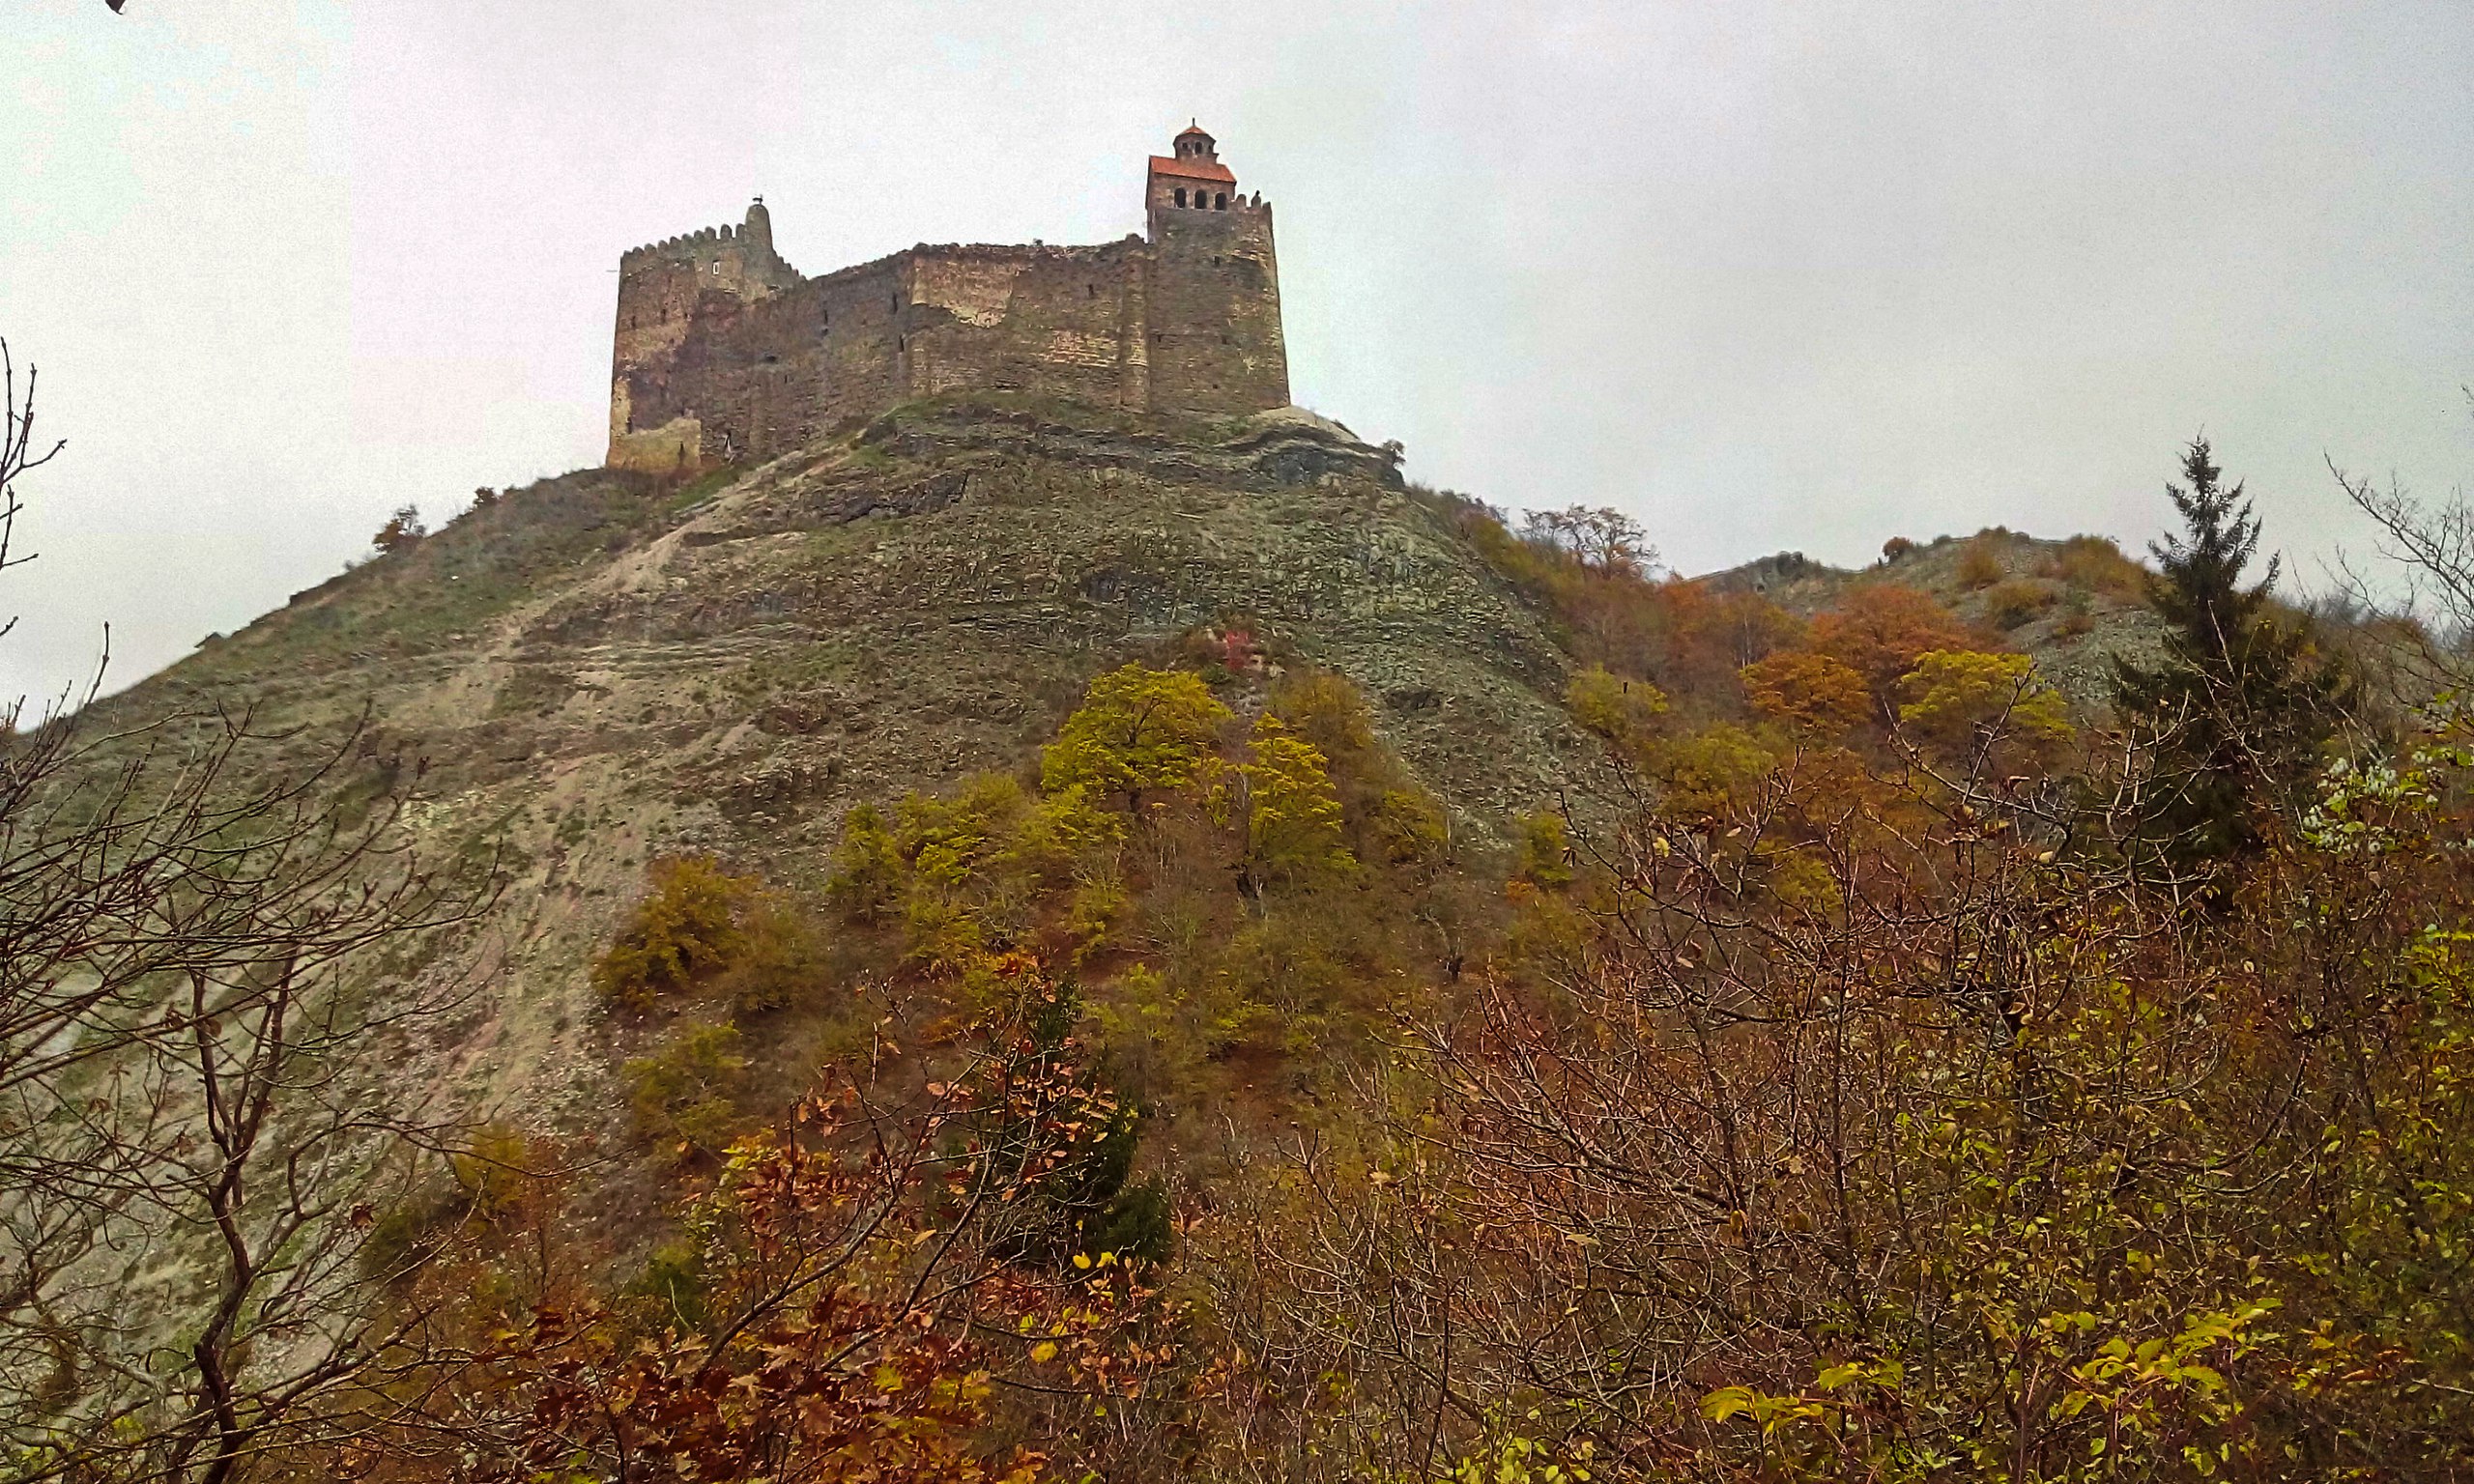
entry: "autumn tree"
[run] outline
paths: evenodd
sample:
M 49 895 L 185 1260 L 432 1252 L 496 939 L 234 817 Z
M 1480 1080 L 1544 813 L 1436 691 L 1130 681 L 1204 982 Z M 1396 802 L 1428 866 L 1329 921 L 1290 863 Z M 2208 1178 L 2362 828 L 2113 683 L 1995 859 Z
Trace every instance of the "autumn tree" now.
M 649 870 L 649 889 L 631 910 L 618 938 L 596 960 L 591 971 L 594 986 L 606 997 L 633 1011 L 648 1010 L 658 995 L 682 990 L 730 962 L 741 940 L 742 918 L 757 896 L 754 879 L 728 875 L 710 856 L 683 856 L 658 860 Z
M 1523 535 L 1532 542 L 1569 554 L 1581 565 L 1596 572 L 1639 578 L 1652 575 L 1659 566 L 1659 555 L 1637 521 L 1612 507 L 1592 507 L 1576 504 L 1561 510 L 1533 510 L 1524 517 Z
M 372 544 L 381 555 L 390 555 L 407 550 L 418 544 L 429 533 L 417 507 L 407 504 L 397 508 L 373 536 Z
M 1257 1394 L 1300 1409 L 1299 1455 L 1346 1446 L 1367 1476 L 1505 1455 L 1579 1460 L 1597 1475 L 1739 1480 L 1990 1478 L 2451 1476 L 2474 1462 L 2467 1349 L 2447 1316 L 2467 1312 L 2470 1103 L 2458 1088 L 2467 1043 L 2462 918 L 2465 751 L 2437 740 L 2406 766 L 2349 770 L 2288 825 L 2291 909 L 2190 933 L 2175 903 L 2106 853 L 2063 854 L 2065 833 L 2121 816 L 2101 802 L 2080 819 L 1945 773 L 1887 768 L 1860 808 L 1838 809 L 1829 756 L 1798 756 L 1688 821 L 1647 813 L 1599 837 L 1584 949 L 1481 982 L 1466 1011 L 1420 1026 L 1423 1052 L 1372 1077 L 1364 1106 L 1381 1122 L 1299 1140 L 1281 1188 L 1304 1192 L 1274 1235 L 1242 1248 Z M 1919 665 L 1968 735 L 1991 709 L 2019 710 L 2011 656 Z
M 1318 749 L 1334 765 L 1356 760 L 1376 746 L 1371 714 L 1363 695 L 1345 676 L 1332 671 L 1307 669 L 1282 676 L 1268 698 L 1268 709 L 1300 738 Z
M 1743 668 L 1740 674 L 1748 701 L 1756 714 L 1786 725 L 1798 732 L 1827 739 L 1836 738 L 1864 724 L 1873 713 L 1866 678 L 1847 664 L 1828 655 L 1800 650 L 1783 650 Z
M 479 1360 L 479 1371 L 391 1440 L 409 1453 L 437 1437 L 461 1455 L 464 1477 L 515 1480 L 580 1474 L 656 1480 L 752 1478 L 818 1484 L 861 1478 L 882 1484 L 1028 1484 L 1143 1392 L 1148 1377 L 1174 1355 L 1173 1341 L 1151 1330 L 1168 1316 L 1127 1257 L 1097 1243 L 1165 1241 L 1165 1203 L 1125 1177 L 1132 1125 L 1071 1037 L 1072 1003 L 1027 960 L 1013 962 L 1019 1013 L 975 1028 L 966 1056 L 908 1100 L 882 1085 L 824 1089 L 803 1099 L 776 1128 L 734 1143 L 714 1182 L 686 1200 L 695 1302 L 669 1308 L 649 1334 L 598 1299 L 541 1304 Z M 996 1424 L 1007 1405 L 1038 1418 L 1005 1430 Z
M 1075 982 L 1032 969 L 1017 975 L 1018 991 L 1003 1032 L 1009 1077 L 1019 1094 L 998 1111 L 970 1120 L 972 1137 L 989 1153 L 981 1173 L 1001 1198 L 990 1223 L 997 1246 L 1011 1254 L 1066 1269 L 1087 1268 L 1103 1252 L 1132 1263 L 1156 1264 L 1167 1258 L 1173 1240 L 1167 1184 L 1161 1177 L 1135 1178 L 1143 1122 L 1140 1111 L 1105 1083 L 1088 1060 L 1078 1024 L 1085 1007 Z
M 1578 673 L 1567 687 L 1566 703 L 1577 725 L 1608 743 L 1620 756 L 1636 763 L 1648 756 L 1671 703 L 1663 691 L 1646 681 L 1621 677 L 1595 666 Z
M 832 862 L 827 888 L 828 897 L 848 915 L 870 921 L 877 920 L 899 899 L 907 867 L 897 840 L 877 806 L 861 802 L 846 813 Z
M 1246 759 L 1240 764 L 1246 866 L 1251 878 L 1281 884 L 1311 884 L 1353 873 L 1358 864 L 1344 842 L 1341 807 L 1321 751 L 1293 733 L 1276 717 L 1268 713 L 1258 718 L 1249 739 Z
M 2032 660 L 2027 655 L 1938 650 L 1926 653 L 1901 684 L 1907 699 L 1898 711 L 1903 726 L 1942 750 L 1965 756 L 1999 748 L 2007 758 L 2046 760 L 2074 734 L 2065 699 L 2037 675 Z
M 1965 650 L 1978 647 L 1964 622 L 1923 592 L 1895 583 L 1870 582 L 1856 586 L 1835 608 L 1813 620 L 1808 648 L 1841 664 L 1861 676 L 1882 718 L 1894 716 L 1898 684 L 1923 654 L 1935 650 Z
M 2331 459 L 2329 470 L 2345 497 L 2379 528 L 2379 553 L 2402 570 L 2409 585 L 2403 611 L 2392 614 L 2391 635 L 2416 635 L 2404 667 L 2419 691 L 2466 691 L 2469 675 L 2467 642 L 2474 635 L 2474 506 L 2461 483 L 2436 500 L 2421 499 L 2394 480 L 2384 489 L 2337 466 Z M 2382 607 L 2368 578 L 2350 575 L 2348 595 L 2374 614 Z M 2462 388 L 2467 413 L 2474 415 L 2474 385 Z
M 1759 592 L 1715 589 L 1705 581 L 1673 580 L 1655 586 L 1654 655 L 1647 656 L 1642 673 L 1675 695 L 1711 694 L 1723 689 L 1727 679 L 1744 667 L 1803 640 L 1805 626 Z
M 134 725 L 104 725 L 92 705 L 0 734 L 0 1470 L 14 1479 L 230 1480 L 291 1448 L 354 1432 L 384 1400 L 417 1328 L 371 1323 L 367 1302 L 386 1275 L 364 1264 L 372 1210 L 401 1195 L 454 1132 L 454 1117 L 381 1081 L 456 1012 L 470 986 L 431 964 L 448 932 L 483 911 L 495 891 L 490 861 L 469 875 L 437 874 L 406 846 L 401 817 L 419 769 L 382 753 L 360 725 L 320 736 L 270 727 L 246 708 L 203 707 Z M 0 564 L 6 564 L 18 478 L 46 459 L 2 349 L 7 417 L 0 424 Z
M 1145 795 L 1185 789 L 1207 778 L 1219 758 L 1215 749 L 1219 728 L 1232 715 L 1197 676 L 1186 671 L 1150 670 L 1132 664 L 1094 679 L 1082 704 L 1064 722 L 1056 740 L 1042 753 L 1042 786 L 1050 790 L 1078 787 L 1124 798 L 1129 811 L 1138 813 Z

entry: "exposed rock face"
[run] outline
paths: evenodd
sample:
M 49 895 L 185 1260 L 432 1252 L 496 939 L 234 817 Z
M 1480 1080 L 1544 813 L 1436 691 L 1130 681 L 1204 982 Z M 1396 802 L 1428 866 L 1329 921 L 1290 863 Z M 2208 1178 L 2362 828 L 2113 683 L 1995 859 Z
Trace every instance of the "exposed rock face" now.
M 929 405 L 883 417 L 854 440 L 808 447 L 710 488 L 666 489 L 642 476 L 592 471 L 510 494 L 414 548 L 337 578 L 112 703 L 142 712 L 191 683 L 260 699 L 272 720 L 335 725 L 373 702 L 383 750 L 430 760 L 420 830 L 432 852 L 505 849 L 519 874 L 475 955 L 506 955 L 490 1012 L 458 1051 L 493 1096 L 592 1096 L 573 1042 L 596 1021 L 583 970 L 654 853 L 710 848 L 790 882 L 820 876 L 845 809 L 969 771 L 1025 763 L 1098 671 L 1165 652 L 1193 630 L 1244 627 L 1280 657 L 1345 671 L 1369 696 L 1380 730 L 1423 780 L 1479 827 L 1547 793 L 1571 737 L 1558 702 L 1568 666 L 1536 613 L 1396 477 L 1393 455 L 1302 413 L 1210 424 Z

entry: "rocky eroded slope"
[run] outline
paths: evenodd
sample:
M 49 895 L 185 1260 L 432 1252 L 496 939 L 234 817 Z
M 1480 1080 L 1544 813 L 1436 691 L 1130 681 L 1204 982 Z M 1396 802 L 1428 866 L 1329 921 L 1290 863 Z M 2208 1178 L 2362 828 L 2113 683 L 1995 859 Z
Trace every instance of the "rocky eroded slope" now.
M 438 1045 L 450 1090 L 569 1127 L 591 1119 L 607 1057 L 586 1053 L 606 1030 L 584 971 L 657 854 L 708 849 L 790 885 L 816 886 L 847 807 L 1029 757 L 1100 670 L 1249 636 L 1272 664 L 1306 662 L 1346 672 L 1374 702 L 1378 728 L 1422 781 L 1478 831 L 1545 795 L 1574 740 L 1558 702 L 1569 669 L 1544 619 L 1479 557 L 1451 520 L 1400 486 L 1392 456 L 1300 412 L 1181 428 L 1016 409 L 925 406 L 880 419 L 853 437 L 682 488 L 595 470 L 505 494 L 418 544 L 343 574 L 109 703 L 123 717 L 158 711 L 187 692 L 256 704 L 262 726 L 303 728 L 293 748 L 304 759 L 367 708 L 366 749 L 388 762 L 426 765 L 416 827 L 432 856 L 503 856 L 513 885 L 464 956 L 430 972 L 478 973 L 486 990 Z

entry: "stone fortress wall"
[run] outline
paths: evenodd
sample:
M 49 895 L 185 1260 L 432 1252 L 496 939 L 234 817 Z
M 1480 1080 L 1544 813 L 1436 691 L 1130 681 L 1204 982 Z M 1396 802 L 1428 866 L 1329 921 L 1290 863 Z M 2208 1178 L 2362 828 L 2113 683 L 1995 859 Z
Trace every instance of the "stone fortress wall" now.
M 1144 235 L 1091 246 L 923 245 L 811 279 L 798 273 L 774 251 L 769 214 L 760 198 L 739 226 L 709 229 L 632 250 L 622 256 L 614 352 L 609 465 L 668 474 L 774 455 L 910 398 L 968 390 L 1019 391 L 1134 411 L 1242 415 L 1289 404 L 1270 206 L 1239 193 L 1211 138 L 1195 127 L 1177 136 L 1172 155 L 1150 159 Z

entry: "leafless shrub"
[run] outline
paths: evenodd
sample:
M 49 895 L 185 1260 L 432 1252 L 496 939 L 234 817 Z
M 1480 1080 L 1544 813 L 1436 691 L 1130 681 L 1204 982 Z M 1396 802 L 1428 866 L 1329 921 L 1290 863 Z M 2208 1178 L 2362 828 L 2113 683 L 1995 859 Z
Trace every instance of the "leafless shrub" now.
M 435 931 L 470 919 L 489 898 L 487 879 L 443 880 L 404 847 L 399 814 L 418 771 L 366 756 L 364 728 L 353 727 L 302 770 L 271 768 L 266 752 L 302 739 L 212 706 L 114 732 L 95 723 L 91 705 L 0 736 L 0 1442 L 12 1479 L 226 1479 L 252 1458 L 349 1416 L 348 1397 L 374 1399 L 391 1336 L 365 1332 L 361 1297 L 374 1278 L 355 1259 L 386 1189 L 440 1140 L 447 1121 L 377 1085 L 377 1070 L 411 1029 L 451 1009 L 461 988 L 428 982 L 413 962 Z M 30 394 L 10 403 L 0 465 L 0 554 L 16 511 L 14 479 L 52 456 L 34 453 Z

